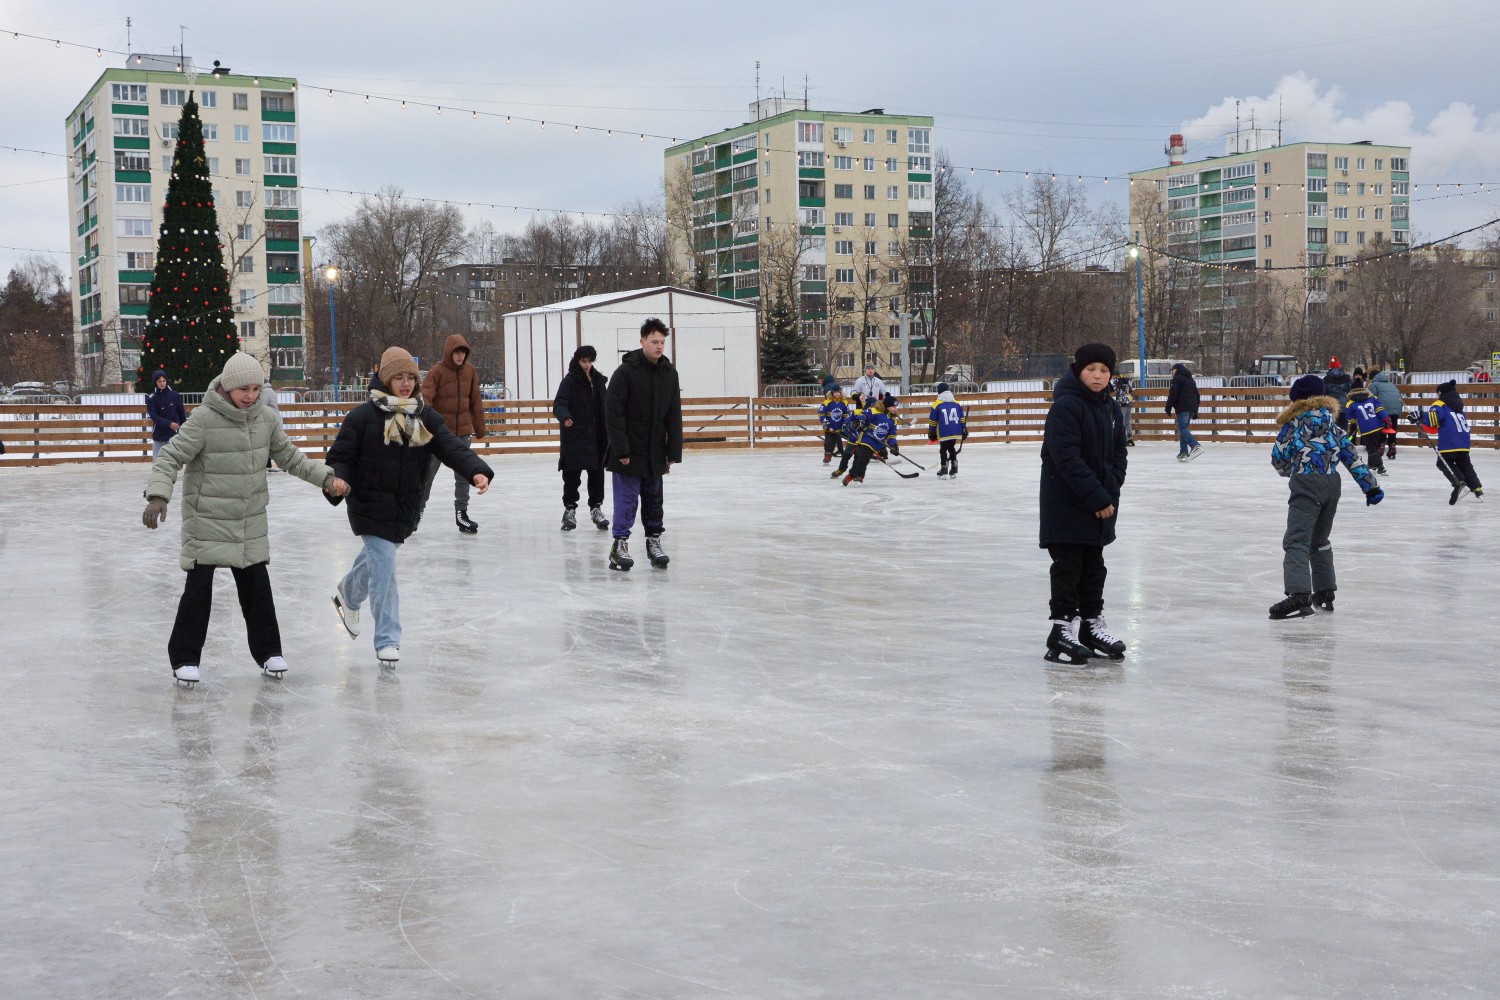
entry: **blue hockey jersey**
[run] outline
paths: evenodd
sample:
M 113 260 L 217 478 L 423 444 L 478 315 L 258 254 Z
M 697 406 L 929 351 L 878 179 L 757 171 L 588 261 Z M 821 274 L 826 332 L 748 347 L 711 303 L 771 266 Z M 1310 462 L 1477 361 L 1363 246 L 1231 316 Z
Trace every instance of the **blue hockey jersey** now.
M 1440 400 L 1430 406 L 1424 420 L 1424 424 L 1429 434 L 1436 434 L 1439 452 L 1471 450 L 1471 439 L 1470 424 L 1467 418 L 1461 411 L 1450 406 L 1444 401 Z
M 938 397 L 931 408 L 928 420 L 929 434 L 935 431 L 937 441 L 960 440 L 966 435 L 966 421 L 962 408 L 953 398 L 951 392 L 945 392 Z
M 826 431 L 835 432 L 841 431 L 850 413 L 850 406 L 844 399 L 834 399 L 830 397 L 825 400 L 818 410 L 820 422 Z
M 1364 389 L 1356 389 L 1349 395 L 1346 405 L 1346 419 L 1350 434 L 1358 436 L 1385 430 L 1386 414 L 1380 399 Z
M 896 438 L 897 426 L 894 418 L 880 406 L 868 411 L 858 443 L 876 452 L 884 451 Z

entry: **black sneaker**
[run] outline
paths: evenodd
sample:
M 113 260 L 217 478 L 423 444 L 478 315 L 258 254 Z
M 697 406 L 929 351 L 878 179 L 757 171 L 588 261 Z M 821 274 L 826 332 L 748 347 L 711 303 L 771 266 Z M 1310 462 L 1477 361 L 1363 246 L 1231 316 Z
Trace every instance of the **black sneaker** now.
M 1313 616 L 1312 596 L 1306 592 L 1289 595 L 1269 609 L 1269 616 L 1271 620 L 1280 620 Z

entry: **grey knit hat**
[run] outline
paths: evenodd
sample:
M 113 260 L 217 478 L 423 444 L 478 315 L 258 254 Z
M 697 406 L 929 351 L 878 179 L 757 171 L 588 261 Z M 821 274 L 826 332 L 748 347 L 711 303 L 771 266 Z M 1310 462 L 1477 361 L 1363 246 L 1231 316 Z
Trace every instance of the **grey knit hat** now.
M 262 386 L 265 381 L 265 373 L 259 361 L 252 356 L 243 352 L 237 352 L 227 361 L 219 379 L 219 387 L 225 391 L 252 386 Z

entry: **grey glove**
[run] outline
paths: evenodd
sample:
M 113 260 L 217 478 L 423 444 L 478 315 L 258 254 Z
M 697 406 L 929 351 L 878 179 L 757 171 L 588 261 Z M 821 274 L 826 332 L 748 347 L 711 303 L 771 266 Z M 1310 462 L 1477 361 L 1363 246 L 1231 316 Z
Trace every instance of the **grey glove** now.
M 165 516 L 169 501 L 158 497 L 152 497 L 148 501 L 142 516 L 142 523 L 149 529 L 156 529 Z

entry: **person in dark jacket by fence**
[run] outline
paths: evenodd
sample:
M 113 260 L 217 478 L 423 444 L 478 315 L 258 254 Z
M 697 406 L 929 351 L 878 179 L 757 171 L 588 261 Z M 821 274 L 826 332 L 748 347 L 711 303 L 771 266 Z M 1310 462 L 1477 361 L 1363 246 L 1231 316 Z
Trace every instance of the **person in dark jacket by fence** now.
M 1201 445 L 1191 433 L 1190 426 L 1198 411 L 1200 402 L 1199 392 L 1195 379 L 1185 364 L 1177 363 L 1172 366 L 1173 375 L 1165 408 L 1167 414 L 1172 415 L 1175 409 L 1179 441 L 1179 461 L 1190 461 L 1198 457 L 1202 451 Z
M 651 564 L 663 568 L 670 562 L 659 541 L 664 528 L 663 476 L 682 459 L 683 433 L 680 388 L 677 371 L 664 355 L 668 330 L 659 318 L 648 318 L 640 329 L 640 349 L 627 353 L 609 381 L 607 396 L 608 469 L 612 474 L 614 542 L 609 557 L 610 569 L 627 570 L 634 564 L 628 552 L 628 540 L 639 507 Z
M 553 411 L 561 425 L 559 467 L 564 482 L 562 531 L 576 528 L 576 509 L 580 496 L 581 481 L 587 473 L 587 496 L 591 520 L 600 530 L 608 530 L 611 522 L 601 513 L 604 496 L 604 463 L 608 448 L 606 424 L 606 377 L 594 367 L 597 356 L 595 347 L 584 345 L 575 350 L 567 374 L 560 383 L 555 397 Z
M 1106 571 L 1102 549 L 1115 539 L 1117 511 L 1127 467 L 1126 435 L 1123 415 L 1109 388 L 1115 361 L 1114 351 L 1104 344 L 1088 344 L 1078 348 L 1070 373 L 1057 381 L 1044 429 L 1040 491 L 1040 544 L 1051 556 L 1050 632 L 1046 660 L 1079 665 L 1095 654 L 1121 659 L 1126 645 L 1108 633 L 1103 614 Z
M 418 369 L 410 353 L 396 346 L 383 353 L 377 377 L 373 377 L 369 400 L 347 414 L 326 461 L 350 487 L 347 503 L 348 519 L 364 547 L 336 588 L 333 603 L 351 637 L 360 634 L 360 606 L 369 598 L 375 625 L 374 644 L 381 664 L 393 666 L 398 660 L 402 634 L 395 562 L 398 547 L 413 533 L 419 518 L 429 461 L 434 456 L 468 480 L 481 495 L 486 492 L 493 473 L 490 467 L 449 430 L 440 414 L 425 405 L 417 389 Z
M 152 434 L 152 456 L 154 461 L 163 446 L 175 436 L 186 419 L 185 409 L 180 394 L 170 386 L 166 373 L 159 369 L 153 375 L 154 392 L 146 398 L 147 411 L 153 425 Z
M 1352 377 L 1343 369 L 1340 359 L 1336 356 L 1332 356 L 1330 362 L 1330 366 L 1323 379 L 1326 395 L 1335 399 L 1341 408 L 1337 418 L 1341 424 L 1345 418 L 1342 408 L 1346 406 L 1349 394 L 1352 387 Z

